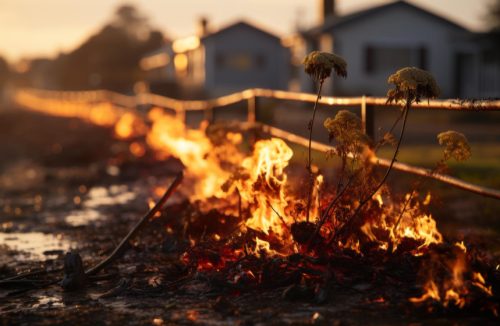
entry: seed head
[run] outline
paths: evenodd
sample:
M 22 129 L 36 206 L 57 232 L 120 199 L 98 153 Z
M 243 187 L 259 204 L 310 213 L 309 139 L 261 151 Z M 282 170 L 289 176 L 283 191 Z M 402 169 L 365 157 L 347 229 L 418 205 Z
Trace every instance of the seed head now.
M 347 64 L 345 60 L 341 57 L 335 54 L 331 53 L 317 51 L 313 51 L 306 56 L 303 61 L 304 68 L 306 73 L 310 75 L 314 80 L 319 81 L 323 81 L 331 75 L 333 69 L 337 75 L 345 78 L 347 75 Z
M 440 90 L 432 74 L 424 70 L 414 67 L 407 67 L 399 70 L 388 78 L 388 83 L 394 84 L 394 88 L 389 90 L 387 94 L 388 99 L 388 103 L 401 101 L 401 100 L 413 102 L 414 101 L 418 102 L 423 98 L 431 99 L 439 96 Z
M 471 149 L 467 139 L 464 134 L 454 131 L 447 131 L 436 135 L 440 145 L 444 146 L 444 157 L 446 161 L 452 157 L 457 161 L 463 161 L 468 159 L 471 155 Z
M 324 123 L 325 128 L 329 131 L 330 138 L 335 140 L 341 146 L 348 148 L 353 152 L 357 146 L 368 143 L 369 141 L 368 137 L 363 133 L 361 121 L 358 116 L 347 110 L 340 110 L 334 118 L 327 118 Z

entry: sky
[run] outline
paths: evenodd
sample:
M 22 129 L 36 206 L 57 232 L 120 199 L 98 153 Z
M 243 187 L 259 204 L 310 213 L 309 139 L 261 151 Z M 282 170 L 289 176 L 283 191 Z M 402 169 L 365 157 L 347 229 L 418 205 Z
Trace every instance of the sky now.
M 0 54 L 11 61 L 38 56 L 55 56 L 58 52 L 71 50 L 96 31 L 110 19 L 115 8 L 121 4 L 127 3 L 136 5 L 150 20 L 152 24 L 171 38 L 187 36 L 194 33 L 197 20 L 202 16 L 208 17 L 211 27 L 216 28 L 225 25 L 239 19 L 244 18 L 270 31 L 282 36 L 292 32 L 298 23 L 303 26 L 312 26 L 318 19 L 318 0 L 81 0 L 0 0 Z M 409 0 L 413 3 L 449 18 L 473 30 L 483 30 L 487 5 L 493 0 Z M 339 14 L 351 12 L 355 10 L 390 2 L 390 0 L 336 0 Z

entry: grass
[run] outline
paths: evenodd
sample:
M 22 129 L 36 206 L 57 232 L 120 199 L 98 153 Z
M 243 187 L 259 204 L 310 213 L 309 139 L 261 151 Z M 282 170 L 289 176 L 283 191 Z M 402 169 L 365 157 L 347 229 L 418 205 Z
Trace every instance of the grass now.
M 495 188 L 500 188 L 500 146 L 494 143 L 472 143 L 472 157 L 467 161 L 463 162 L 449 161 L 450 174 L 463 180 L 483 186 Z M 439 145 L 405 145 L 403 144 L 398 157 L 398 161 L 412 165 L 428 168 L 433 168 L 435 164 L 442 157 L 442 150 Z M 317 151 L 312 152 L 313 163 L 317 165 L 322 169 L 331 169 L 339 160 L 332 158 L 327 159 L 325 154 Z M 294 152 L 293 163 L 304 164 L 307 162 L 307 149 L 302 146 L 288 143 Z M 385 158 L 390 158 L 394 150 L 392 147 L 384 147 L 379 151 L 378 156 Z
M 471 143 L 472 153 L 472 157 L 468 160 L 464 162 L 457 162 L 453 160 L 449 162 L 450 170 L 450 174 L 469 182 L 484 186 L 496 188 L 500 188 L 500 146 L 493 143 Z M 402 162 L 417 166 L 432 168 L 442 155 L 442 149 L 437 145 L 408 145 L 401 148 L 398 160 Z M 393 152 L 393 148 L 387 147 L 379 151 L 379 157 L 388 158 Z

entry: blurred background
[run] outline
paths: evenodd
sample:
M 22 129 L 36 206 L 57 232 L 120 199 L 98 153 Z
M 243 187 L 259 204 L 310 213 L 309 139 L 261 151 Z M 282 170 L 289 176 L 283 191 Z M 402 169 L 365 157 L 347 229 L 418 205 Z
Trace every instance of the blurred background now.
M 253 0 L 245 1 L 213 0 L 165 1 L 151 0 L 119 1 L 115 0 L 75 2 L 60 0 L 39 1 L 33 0 L 3 0 L 0 4 L 0 84 L 2 88 L 27 86 L 45 89 L 78 90 L 103 88 L 130 94 L 147 89 L 160 94 L 183 98 L 203 98 L 217 96 L 252 87 L 257 87 L 312 92 L 315 85 L 302 73 L 301 60 L 311 50 L 335 51 L 349 61 L 349 79 L 330 82 L 325 88 L 325 94 L 357 96 L 364 94 L 381 96 L 385 94 L 387 76 L 396 69 L 405 66 L 418 66 L 434 72 L 443 91 L 442 97 L 481 98 L 498 97 L 500 90 L 499 20 L 500 2 L 496 0 L 445 0 L 441 1 L 421 0 L 404 1 L 332 0 Z

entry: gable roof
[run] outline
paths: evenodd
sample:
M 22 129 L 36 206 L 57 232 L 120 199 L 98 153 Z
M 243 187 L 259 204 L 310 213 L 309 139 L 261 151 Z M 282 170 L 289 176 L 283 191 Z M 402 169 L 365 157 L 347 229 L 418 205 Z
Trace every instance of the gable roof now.
M 201 39 L 202 41 L 208 39 L 220 36 L 235 29 L 240 28 L 242 27 L 251 29 L 255 31 L 263 36 L 270 38 L 276 41 L 280 42 L 281 39 L 277 36 L 265 30 L 243 20 L 241 20 L 236 22 L 222 28 L 217 31 L 204 36 Z
M 305 34 L 311 36 L 325 32 L 327 32 L 334 28 L 337 29 L 360 21 L 364 19 L 369 18 L 375 15 L 394 8 L 405 8 L 417 12 L 442 23 L 462 31 L 467 31 L 466 28 L 444 17 L 429 11 L 423 8 L 410 3 L 404 0 L 398 0 L 390 3 L 355 12 L 347 15 L 328 18 L 326 22 L 305 32 Z

